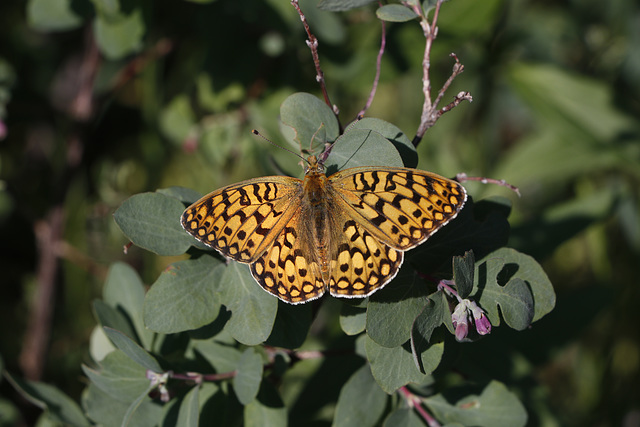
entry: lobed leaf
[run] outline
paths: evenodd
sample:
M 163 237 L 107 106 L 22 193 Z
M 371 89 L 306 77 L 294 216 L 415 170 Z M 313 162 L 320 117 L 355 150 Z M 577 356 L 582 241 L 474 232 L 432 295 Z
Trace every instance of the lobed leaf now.
M 508 325 L 518 330 L 522 330 L 551 311 L 555 305 L 555 293 L 552 285 L 542 267 L 531 257 L 509 248 L 502 248 L 490 254 L 476 264 L 476 283 L 474 288 L 480 295 L 478 302 L 487 312 L 489 318 L 493 325 L 498 325 L 500 321 L 498 310 L 499 305 L 505 321 Z

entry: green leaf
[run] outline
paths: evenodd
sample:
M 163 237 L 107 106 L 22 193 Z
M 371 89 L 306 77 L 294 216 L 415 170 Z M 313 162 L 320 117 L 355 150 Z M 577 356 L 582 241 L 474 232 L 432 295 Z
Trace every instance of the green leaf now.
M 203 196 L 198 192 L 188 188 L 177 186 L 168 187 L 156 190 L 156 192 L 164 195 L 178 200 L 183 203 L 189 204 L 189 205 L 200 199 Z M 206 245 L 205 248 L 209 248 Z
M 425 374 L 419 371 L 414 362 L 411 352 L 406 347 L 406 345 L 393 348 L 388 348 L 378 345 L 370 338 L 366 336 L 365 343 L 366 354 L 371 366 L 371 372 L 379 385 L 386 393 L 391 394 L 399 388 L 409 383 L 421 383 L 429 379 L 429 375 L 439 364 L 443 353 L 444 347 L 442 342 L 432 344 L 428 349 L 422 353 L 422 363 Z
M 116 223 L 125 235 L 136 245 L 160 255 L 180 255 L 186 252 L 191 245 L 195 245 L 196 240 L 183 229 L 180 223 L 180 218 L 184 210 L 184 206 L 179 200 L 157 193 L 142 193 L 133 196 L 123 202 L 113 215 Z
M 451 313 L 444 292 L 438 291 L 432 294 L 423 309 L 413 322 L 411 330 L 411 350 L 416 366 L 421 372 L 426 373 L 430 372 L 423 366 L 421 354 L 430 349 L 432 335 L 435 329 L 444 323 L 451 325 Z M 449 329 L 453 331 L 452 325 Z
M 158 123 L 162 132 L 168 139 L 177 144 L 182 144 L 186 138 L 194 133 L 194 127 L 196 123 L 196 118 L 191 105 L 189 96 L 185 94 L 181 94 L 172 99 L 163 109 L 160 114 Z
M 190 427 L 198 427 L 199 423 L 199 412 L 200 408 L 199 403 L 199 396 L 200 386 L 196 385 L 184 396 L 181 402 L 179 412 L 177 423 L 176 425 Z
M 367 5 L 367 4 L 375 2 L 375 0 L 320 0 L 317 5 L 318 8 L 323 10 L 330 11 L 334 12 L 345 11 L 360 7 Z
M 146 369 L 142 366 L 134 361 L 121 351 L 117 350 L 110 353 L 99 363 L 100 369 L 97 371 L 84 365 L 82 367 L 84 372 L 94 384 L 103 391 L 117 400 L 128 404 L 138 398 L 149 387 L 150 381 L 146 376 Z
M 353 123 L 349 127 L 349 131 L 357 129 L 367 129 L 375 131 L 383 136 L 392 143 L 399 154 L 405 167 L 414 168 L 418 165 L 418 154 L 410 139 L 403 133 L 401 129 L 394 125 L 381 119 L 373 118 L 364 118 Z
M 168 267 L 159 277 L 149 291 L 145 299 L 143 311 L 144 321 L 147 327 L 155 331 L 165 333 L 175 333 L 199 328 L 212 322 L 217 317 L 220 310 L 221 298 L 218 291 L 225 268 L 224 264 L 210 256 L 205 255 L 198 258 L 176 262 Z
M 231 317 L 225 328 L 236 340 L 246 345 L 256 345 L 265 341 L 269 336 L 272 330 L 278 307 L 278 298 L 262 290 L 252 276 L 247 265 L 234 262 L 227 267 L 220 281 L 219 291 L 221 303 L 225 305 L 231 313 Z
M 127 409 L 123 417 L 121 425 L 122 427 L 126 427 L 130 425 L 135 415 L 140 408 L 144 402 L 148 397 L 148 395 L 155 386 L 150 384 L 146 391 L 142 392 L 130 405 Z
M 491 381 L 479 396 L 469 395 L 451 405 L 443 395 L 439 394 L 435 396 L 423 399 L 424 403 L 440 421 L 448 423 L 458 423 L 465 425 L 496 427 L 516 427 L 526 425 L 527 415 L 524 407 L 514 394 L 508 391 L 502 383 L 495 381 Z
M 140 9 L 135 9 L 128 15 L 120 13 L 116 14 L 98 14 L 95 19 L 94 32 L 95 39 L 102 53 L 110 60 L 117 60 L 133 53 L 139 52 L 143 46 L 143 38 L 146 30 Z
M 296 149 L 309 149 L 313 153 L 319 153 L 322 149 L 325 142 L 333 142 L 338 138 L 339 132 L 339 128 L 337 120 L 332 110 L 322 101 L 310 94 L 306 93 L 295 93 L 287 98 L 282 104 L 280 110 L 281 121 L 283 125 L 288 127 L 295 131 L 293 135 L 284 135 Z M 283 128 L 283 134 L 287 130 Z
M 238 363 L 236 370 L 236 375 L 233 379 L 234 390 L 239 401 L 244 405 L 251 403 L 257 396 L 262 381 L 263 367 L 262 357 L 251 347 L 244 351 Z
M 409 427 L 424 427 L 424 424 L 420 418 L 412 408 L 402 408 L 394 411 L 389 414 L 385 419 L 383 423 L 383 427 L 394 427 L 398 426 Z
M 353 129 L 341 136 L 332 149 L 325 163 L 328 175 L 343 169 L 362 166 L 380 166 L 403 167 L 403 162 L 396 148 L 390 141 L 380 134 L 374 131 L 366 129 Z
M 453 262 L 454 283 L 461 298 L 467 298 L 473 289 L 474 277 L 474 268 L 475 260 L 473 251 L 468 251 L 461 257 L 454 257 Z
M 147 369 L 158 373 L 162 372 L 162 369 L 154 357 L 147 352 L 130 338 L 121 332 L 108 327 L 104 327 L 105 334 L 109 337 L 116 347 L 122 351 L 134 361 Z
M 405 268 L 399 274 L 393 282 L 371 296 L 367 309 L 366 325 L 367 335 L 377 343 L 385 347 L 392 348 L 397 347 L 409 340 L 413 322 L 427 304 L 429 291 L 424 281 L 413 272 Z
M 100 325 L 112 328 L 123 332 L 129 336 L 136 336 L 135 331 L 127 319 L 125 314 L 102 301 L 103 300 L 95 300 L 93 304 L 95 315 Z
M 262 381 L 257 398 L 244 407 L 244 423 L 245 427 L 262 427 L 283 426 L 287 426 L 287 411 L 277 391 L 271 383 L 267 381 Z
M 235 370 L 242 354 L 238 349 L 217 342 L 212 340 L 205 340 L 201 341 L 196 341 L 193 348 L 200 353 L 213 367 L 217 373 L 224 373 L 231 372 Z
M 116 426 L 120 425 L 132 402 L 123 402 L 114 398 L 91 383 L 84 391 L 82 395 L 82 405 L 86 413 L 95 423 L 105 426 Z M 131 418 L 129 425 L 139 427 L 151 427 L 159 425 L 162 413 L 162 406 L 154 402 L 147 396 L 139 406 Z
M 26 7 L 27 19 L 29 26 L 36 30 L 43 31 L 63 31 L 78 28 L 82 23 L 82 19 L 74 13 L 71 7 L 72 0 L 29 0 Z
M 397 22 L 406 22 L 418 18 L 418 15 L 414 11 L 407 7 L 397 4 L 389 4 L 381 7 L 376 10 L 376 14 L 378 18 L 384 21 Z
M 103 289 L 103 294 L 104 302 L 126 316 L 127 320 L 131 323 L 135 331 L 135 335 L 129 334 L 127 330 L 111 325 L 101 324 L 104 326 L 108 326 L 121 331 L 132 337 L 137 337 L 146 349 L 150 348 L 153 337 L 153 333 L 145 327 L 142 313 L 145 294 L 145 287 L 135 270 L 127 264 L 120 262 L 116 262 L 110 268 Z
M 332 426 L 337 427 L 348 427 L 357 425 L 363 427 L 376 425 L 380 418 L 384 412 L 388 395 L 379 387 L 372 375 L 368 365 L 364 365 L 349 378 L 342 388 L 339 395 L 334 420 Z
M 486 312 L 493 325 L 499 325 L 500 321 L 498 306 L 506 323 L 515 329 L 522 330 L 551 311 L 555 305 L 555 293 L 552 285 L 543 269 L 533 258 L 509 248 L 502 248 L 488 255 L 476 264 L 474 291 L 480 295 L 478 302 Z
M 341 308 L 339 320 L 342 330 L 348 335 L 356 335 L 364 331 L 366 326 L 366 307 L 355 306 L 345 302 Z
M 14 388 L 26 399 L 35 405 L 43 409 L 47 409 L 51 418 L 58 423 L 77 426 L 90 426 L 89 422 L 76 402 L 57 388 L 48 384 L 26 380 L 23 380 L 13 376 L 5 370 L 4 375 Z
M 300 347 L 306 339 L 312 320 L 311 304 L 293 305 L 278 300 L 277 314 L 275 320 L 273 328 L 269 337 L 266 341 L 266 344 L 271 346 L 292 349 Z

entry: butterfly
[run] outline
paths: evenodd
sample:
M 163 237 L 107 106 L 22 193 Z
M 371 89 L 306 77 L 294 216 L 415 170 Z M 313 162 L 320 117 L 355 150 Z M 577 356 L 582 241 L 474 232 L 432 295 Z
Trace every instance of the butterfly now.
M 311 154 L 308 159 L 304 179 L 282 176 L 259 177 L 227 186 L 206 195 L 186 209 L 181 218 L 182 227 L 194 237 L 232 260 L 249 264 L 252 275 L 260 286 L 283 301 L 293 304 L 304 303 L 321 297 L 327 290 L 335 297 L 366 297 L 383 287 L 395 277 L 403 262 L 404 252 L 421 244 L 455 217 L 464 206 L 467 196 L 464 187 L 457 182 L 429 172 L 414 169 L 391 167 L 354 167 L 326 176 L 323 163 Z

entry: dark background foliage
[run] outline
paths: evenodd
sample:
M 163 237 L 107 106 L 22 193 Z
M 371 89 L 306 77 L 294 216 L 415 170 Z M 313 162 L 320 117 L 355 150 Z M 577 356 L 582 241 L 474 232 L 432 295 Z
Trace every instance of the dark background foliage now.
M 90 302 L 100 296 L 108 264 L 120 259 L 135 267 L 149 285 L 174 258 L 156 256 L 134 247 L 125 255 L 121 249 L 127 242 L 113 222 L 112 213 L 130 195 L 178 184 L 204 192 L 241 179 L 275 173 L 290 155 L 251 136 L 252 127 L 279 141 L 279 104 L 294 91 L 318 92 L 315 74 L 298 16 L 287 1 L 121 1 L 119 10 L 109 10 L 109 2 L 70 0 L 72 16 L 45 7 L 46 1 L 3 0 L 0 4 L 0 121 L 8 133 L 0 132 L 0 325 L 0 352 L 5 370 L 54 384 L 78 400 L 84 386 L 80 365 L 89 362 L 89 337 L 95 324 Z M 511 247 L 532 255 L 543 264 L 559 296 L 556 310 L 522 334 L 498 328 L 495 338 L 468 345 L 480 363 L 490 368 L 494 354 L 509 354 L 512 367 L 495 366 L 495 379 L 523 379 L 520 388 L 532 425 L 638 425 L 640 417 L 640 332 L 638 266 L 640 259 L 639 179 L 640 175 L 640 32 L 640 7 L 632 1 L 453 0 L 443 6 L 432 57 L 434 88 L 450 74 L 452 61 L 447 55 L 454 51 L 466 68 L 449 93 L 470 90 L 475 100 L 445 115 L 419 145 L 420 167 L 451 177 L 459 172 L 503 179 L 521 188 L 521 199 L 496 186 L 466 185 L 474 198 L 495 194 L 513 198 Z M 320 42 L 321 61 L 333 103 L 339 106 L 344 124 L 362 108 L 373 79 L 381 29 L 372 7 L 339 14 L 315 11 L 312 2 L 305 2 L 307 17 Z M 421 62 L 424 39 L 418 25 L 390 24 L 379 90 L 368 115 L 392 122 L 413 137 L 421 105 Z M 32 423 L 40 413 L 2 380 L 0 404 L 12 420 Z M 322 334 L 342 335 L 333 320 L 326 320 Z

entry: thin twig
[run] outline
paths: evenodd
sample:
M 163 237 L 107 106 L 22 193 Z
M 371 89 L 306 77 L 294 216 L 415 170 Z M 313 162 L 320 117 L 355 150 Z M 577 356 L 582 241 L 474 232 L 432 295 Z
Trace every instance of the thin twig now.
M 359 112 L 357 117 L 361 118 L 370 107 L 372 103 L 376 93 L 380 77 L 381 71 L 381 65 L 382 57 L 384 53 L 386 45 L 386 25 L 385 21 L 381 21 L 381 43 L 376 62 L 376 74 L 373 82 L 371 91 L 363 109 Z
M 499 180 L 490 178 L 482 177 L 470 177 L 465 174 L 467 173 L 460 173 L 456 175 L 456 181 L 461 183 L 467 181 L 473 181 L 480 182 L 483 184 L 493 184 L 505 187 L 513 191 L 520 197 L 521 195 L 519 188 L 509 183 L 504 180 Z
M 410 407 L 416 410 L 425 421 L 429 427 L 441 427 L 440 423 L 434 418 L 430 415 L 422 405 L 420 398 L 412 393 L 406 386 L 402 386 L 399 390 L 407 402 Z
M 455 61 L 452 73 L 439 91 L 434 101 L 431 97 L 430 62 L 430 57 L 432 46 L 438 32 L 437 22 L 441 5 L 446 0 L 438 0 L 435 6 L 434 14 L 431 23 L 425 14 L 419 2 L 413 4 L 403 3 L 408 7 L 412 9 L 420 18 L 420 22 L 425 38 L 425 47 L 423 61 L 423 88 L 424 102 L 419 126 L 415 136 L 412 142 L 414 146 L 418 145 L 426 132 L 442 115 L 461 103 L 462 101 L 467 100 L 471 102 L 472 98 L 468 92 L 460 92 L 451 103 L 440 109 L 437 108 L 447 90 L 458 75 L 463 72 L 464 67 L 459 61 L 455 54 L 451 54 Z
M 305 16 L 300 7 L 298 0 L 291 0 L 291 3 L 298 13 L 305 29 L 308 39 L 306 43 L 310 49 L 316 70 L 316 79 L 320 85 L 326 104 L 330 107 L 337 117 L 339 112 L 337 106 L 332 105 L 327 90 L 323 72 L 320 65 L 318 50 L 318 41 L 314 34 L 311 31 Z

